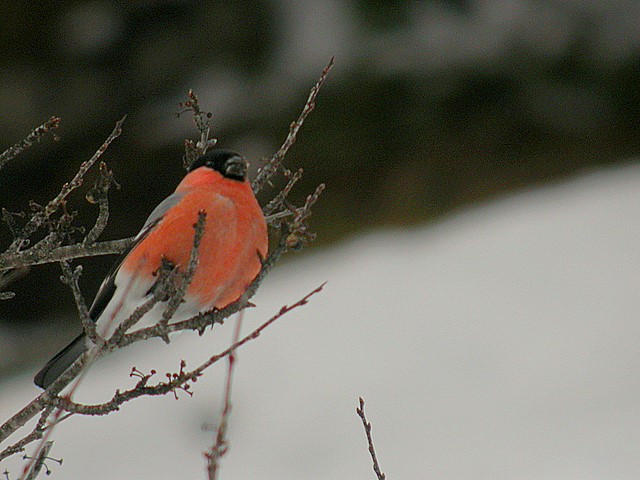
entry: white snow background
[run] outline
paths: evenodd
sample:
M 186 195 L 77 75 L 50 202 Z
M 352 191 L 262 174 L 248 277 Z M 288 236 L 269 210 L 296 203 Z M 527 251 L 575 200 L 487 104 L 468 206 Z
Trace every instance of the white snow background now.
M 229 435 L 230 450 L 222 462 L 221 479 L 375 479 L 362 426 L 355 412 L 358 396 L 364 397 L 381 466 L 390 480 L 459 479 L 640 479 L 640 164 L 630 164 L 578 176 L 565 183 L 534 189 L 458 213 L 434 225 L 410 229 L 380 231 L 353 238 L 332 249 L 307 250 L 294 262 L 275 268 L 254 300 L 259 305 L 244 316 L 244 333 L 327 280 L 326 288 L 305 306 L 287 315 L 238 352 Z M 54 479 L 205 479 L 203 454 L 216 432 L 203 430 L 202 424 L 215 422 L 221 407 L 226 361 L 212 368 L 195 386 L 195 396 L 138 399 L 106 418 L 74 417 L 57 426 L 52 456 L 65 459 L 62 467 L 48 461 Z M 134 385 L 126 375 L 133 364 L 142 370 L 176 371 L 181 357 L 192 367 L 228 344 L 234 322 L 201 336 L 184 334 L 167 347 L 160 340 L 120 351 L 94 365 L 82 384 L 77 400 L 106 400 L 116 389 Z M 29 376 L 36 371 L 4 381 L 0 394 L 2 421 L 39 393 Z M 0 468 L 18 479 L 21 462 L 7 461 Z

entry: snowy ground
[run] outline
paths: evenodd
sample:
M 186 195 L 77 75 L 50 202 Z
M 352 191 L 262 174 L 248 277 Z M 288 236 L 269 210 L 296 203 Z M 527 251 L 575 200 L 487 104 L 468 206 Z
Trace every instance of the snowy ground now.
M 374 479 L 363 431 L 355 412 L 358 396 L 364 396 L 382 468 L 391 479 L 637 479 L 640 473 L 640 164 L 581 176 L 568 183 L 527 192 L 464 212 L 429 228 L 387 231 L 355 238 L 330 251 L 306 251 L 298 260 L 275 270 L 256 297 L 259 307 L 245 317 L 245 331 L 328 279 L 326 289 L 306 306 L 281 319 L 257 340 L 241 350 L 235 378 L 229 452 L 223 462 L 222 479 Z M 213 422 L 220 407 L 225 363 L 197 383 L 195 397 L 147 399 L 133 403 L 108 418 L 72 418 L 58 427 L 52 456 L 65 458 L 62 466 L 51 464 L 54 479 L 204 479 L 202 454 L 214 434 L 201 426 Z M 79 399 L 94 400 L 107 397 L 115 388 L 132 384 L 125 376 L 130 367 L 175 370 L 180 356 L 193 365 L 224 345 L 231 333 L 228 329 L 201 337 L 183 334 L 168 347 L 159 342 L 121 352 L 96 364 L 88 374 Z M 3 381 L 0 415 L 5 419 L 38 392 L 27 375 Z M 6 462 L 6 466 L 18 478 L 16 463 Z

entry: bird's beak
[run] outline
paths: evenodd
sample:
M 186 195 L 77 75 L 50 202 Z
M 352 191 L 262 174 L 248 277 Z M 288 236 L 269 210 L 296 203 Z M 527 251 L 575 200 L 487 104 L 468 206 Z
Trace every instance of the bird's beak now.
M 225 176 L 230 177 L 243 179 L 247 176 L 248 164 L 246 160 L 239 156 L 234 156 L 225 161 Z

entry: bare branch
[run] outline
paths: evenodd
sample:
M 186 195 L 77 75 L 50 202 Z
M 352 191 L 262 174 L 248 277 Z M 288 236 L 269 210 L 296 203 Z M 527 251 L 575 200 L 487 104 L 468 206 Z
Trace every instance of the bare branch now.
M 63 203 L 69 194 L 81 185 L 85 174 L 107 149 L 112 141 L 122 133 L 122 125 L 126 118 L 126 114 L 122 119 L 117 122 L 115 128 L 98 150 L 94 154 L 90 159 L 82 163 L 79 170 L 71 181 L 64 184 L 61 190 L 57 196 L 47 204 L 45 208 L 35 213 L 29 220 L 22 230 L 16 237 L 7 251 L 14 254 L 21 249 L 27 238 L 39 228 Z
M 198 214 L 198 221 L 193 225 L 194 231 L 194 236 L 193 245 L 191 251 L 189 263 L 187 269 L 181 277 L 175 290 L 171 295 L 161 319 L 158 326 L 166 327 L 169 321 L 173 316 L 182 302 L 187 289 L 191 282 L 195 273 L 199 258 L 198 251 L 204 233 L 206 221 L 206 212 L 201 210 Z M 169 338 L 167 334 L 161 336 L 165 343 L 169 343 Z
M 252 183 L 252 187 L 255 193 L 258 193 L 282 165 L 283 160 L 289 149 L 294 144 L 298 132 L 307 117 L 315 107 L 315 101 L 318 94 L 325 81 L 330 70 L 334 64 L 334 57 L 332 57 L 327 65 L 324 69 L 318 81 L 311 90 L 308 98 L 302 111 L 297 120 L 293 122 L 290 126 L 289 134 L 282 145 L 279 149 L 264 166 L 260 168 L 256 177 Z
M 133 343 L 164 334 L 187 329 L 196 329 L 203 333 L 205 328 L 216 323 L 221 323 L 224 319 L 246 307 L 246 302 L 255 292 L 264 278 L 287 249 L 285 240 L 287 234 L 283 234 L 278 245 L 264 262 L 262 270 L 245 292 L 242 299 L 220 310 L 203 314 L 181 322 L 169 324 L 164 329 L 157 325 L 124 335 L 128 329 L 157 303 L 158 299 L 155 295 L 131 315 L 102 346 L 99 353 L 95 358 Z M 0 443 L 39 413 L 81 372 L 88 360 L 92 360 L 89 351 L 76 360 L 48 389 L 0 426 Z M 172 390 L 179 382 L 175 381 L 166 387 L 166 392 L 155 393 L 155 395 L 163 394 Z M 4 455 L 0 452 L 0 460 L 13 453 Z M 141 392 L 138 396 L 152 393 Z
M 184 109 L 176 115 L 190 111 L 193 112 L 193 117 L 196 127 L 200 133 L 200 138 L 196 143 L 189 139 L 185 140 L 185 154 L 183 158 L 183 167 L 188 170 L 192 163 L 200 156 L 205 154 L 208 149 L 214 147 L 217 142 L 216 138 L 209 138 L 211 126 L 211 120 L 212 116 L 211 112 L 202 111 L 199 105 L 199 100 L 197 95 L 190 89 L 187 95 L 188 99 L 185 103 L 180 102 L 179 107 Z
M 361 419 L 367 438 L 369 451 L 373 462 L 373 468 L 378 480 L 385 480 L 386 476 L 381 470 L 379 465 L 373 443 L 371 432 L 371 423 L 368 422 L 366 418 L 364 409 L 365 405 L 364 399 L 360 397 L 359 400 L 359 407 L 356 408 L 356 412 Z
M 43 136 L 50 131 L 58 128 L 61 120 L 59 117 L 52 116 L 50 119 L 35 129 L 25 138 L 13 146 L 4 151 L 0 156 L 0 170 L 8 162 L 30 147 Z M 57 136 L 54 135 L 54 140 L 57 140 Z
M 151 396 L 165 395 L 178 389 L 189 390 L 188 383 L 197 380 L 207 368 L 224 358 L 229 356 L 236 350 L 245 344 L 259 337 L 262 332 L 280 318 L 289 312 L 308 303 L 310 297 L 322 290 L 325 284 L 318 287 L 290 306 L 285 305 L 273 316 L 240 340 L 236 341 L 224 351 L 211 357 L 197 368 L 187 372 L 181 370 L 178 374 L 168 375 L 169 379 L 152 386 L 148 386 L 148 381 L 155 373 L 142 376 L 134 388 L 122 392 L 117 390 L 110 401 L 101 404 L 89 405 L 80 404 L 72 401 L 65 397 L 53 396 L 49 399 L 49 403 L 59 408 L 72 413 L 87 415 L 105 415 L 118 410 L 122 404 L 135 398 L 146 395 Z
M 289 181 L 285 186 L 263 209 L 263 213 L 268 219 L 268 215 L 277 209 L 281 208 L 288 195 L 295 184 L 301 178 L 303 173 L 303 169 L 301 168 L 294 173 L 289 176 Z
M 67 261 L 61 261 L 60 263 L 63 273 L 61 279 L 65 284 L 69 286 L 72 291 L 77 308 L 84 332 L 94 344 L 102 343 L 103 341 L 97 333 L 95 323 L 90 317 L 86 302 L 80 290 L 78 282 L 82 272 L 82 266 L 78 265 L 73 271 Z
M 79 357 L 47 390 L 17 413 L 0 427 L 0 444 L 11 434 L 23 426 L 52 402 L 55 397 L 83 370 L 85 364 L 118 348 L 149 338 L 160 336 L 165 333 L 189 329 L 196 329 L 203 333 L 206 326 L 222 323 L 224 319 L 246 307 L 248 301 L 258 288 L 264 278 L 268 274 L 282 254 L 286 252 L 286 232 L 282 233 L 280 242 L 269 256 L 263 263 L 263 268 L 254 281 L 249 286 L 240 300 L 220 310 L 203 314 L 181 322 L 169 324 L 164 328 L 155 326 L 135 331 L 126 335 L 122 334 L 152 308 L 158 300 L 155 296 L 133 313 L 102 346 L 98 354 L 94 353 L 95 357 L 90 357 L 91 351 Z M 146 390 L 133 393 L 129 392 L 130 397 L 121 397 L 112 399 L 113 405 L 117 406 L 131 398 L 147 395 L 159 395 L 167 393 L 182 385 L 184 381 L 191 380 L 185 378 L 181 383 L 178 378 L 167 384 L 159 385 L 157 389 L 152 393 Z M 256 331 L 239 342 L 235 348 L 258 336 L 262 330 L 275 321 L 279 317 L 271 319 Z M 213 358 L 198 371 L 194 373 L 192 378 L 196 378 L 205 369 L 219 359 Z M 292 309 L 306 302 L 310 296 L 321 290 L 322 286 L 317 289 L 288 309 Z M 0 452 L 0 460 L 13 453 Z M 221 358 L 229 354 L 230 349 L 218 356 Z
M 125 336 L 127 331 L 138 323 L 166 294 L 169 284 L 174 282 L 173 278 L 177 272 L 174 268 L 161 268 L 159 274 L 154 293 L 149 299 L 135 309 L 131 315 L 117 326 L 112 336 L 101 347 L 102 350 L 111 351 L 121 340 Z
M 257 338 L 263 330 L 287 313 L 295 308 L 306 304 L 311 296 L 323 289 L 323 284 L 291 306 L 283 306 L 279 312 L 241 340 L 237 341 L 227 349 L 219 354 L 213 356 L 197 368 L 189 372 L 182 371 L 178 374 L 173 374 L 170 381 L 160 383 L 154 386 L 147 386 L 147 381 L 152 376 L 143 376 L 134 389 L 123 392 L 117 391 L 111 401 L 97 405 L 84 405 L 71 402 L 65 398 L 57 397 L 52 400 L 58 407 L 70 412 L 88 415 L 105 415 L 118 409 L 120 405 L 134 398 L 145 395 L 163 395 L 180 388 L 185 389 L 185 385 L 201 376 L 203 371 L 218 361 L 225 357 L 232 355 L 235 350 L 251 340 Z
M 89 245 L 77 244 L 57 247 L 50 251 L 46 249 L 36 248 L 37 244 L 30 248 L 19 252 L 6 252 L 0 255 L 0 272 L 17 268 L 33 266 L 48 263 L 58 262 L 62 260 L 71 260 L 79 258 L 122 253 L 132 244 L 133 237 L 130 238 L 96 243 Z
M 308 196 L 303 207 L 295 210 L 294 217 L 289 226 L 290 232 L 287 238 L 287 247 L 294 250 L 299 250 L 304 245 L 315 238 L 315 234 L 309 232 L 305 222 L 311 215 L 311 208 L 317 201 L 319 197 L 325 188 L 325 184 L 319 184 L 313 194 Z
M 205 455 L 207 462 L 207 471 L 209 480 L 216 480 L 220 466 L 220 460 L 228 452 L 228 443 L 226 437 L 227 428 L 231 410 L 231 390 L 233 374 L 237 352 L 233 351 L 228 355 L 228 367 L 225 385 L 223 409 L 216 433 L 215 441 L 211 448 Z M 238 343 L 240 337 L 240 333 L 244 310 L 239 315 L 236 324 L 233 343 Z
M 187 375 L 188 379 L 191 380 L 202 374 L 207 368 L 221 359 L 227 356 L 246 343 L 257 338 L 261 333 L 265 329 L 287 313 L 299 307 L 306 305 L 311 297 L 322 290 L 326 282 L 318 287 L 290 306 L 286 305 L 281 308 L 278 313 L 273 316 L 241 340 L 236 342 L 227 349 L 217 355 L 215 355 Z
M 38 404 L 42 403 L 42 413 L 32 432 L 14 444 L 8 447 L 0 453 L 0 460 L 17 453 L 24 451 L 26 446 L 27 445 L 42 438 L 47 428 L 47 419 L 55 407 L 44 402 L 39 401 L 40 396 L 38 399 L 34 400 L 28 407 L 33 404 L 38 403 Z M 22 411 L 10 420 L 14 420 Z M 4 434 L 0 428 L 0 435 Z
M 86 199 L 91 203 L 97 203 L 99 208 L 98 216 L 93 227 L 85 237 L 83 241 L 83 245 L 89 245 L 94 244 L 97 239 L 107 225 L 109 214 L 108 191 L 111 185 L 114 184 L 116 188 L 120 188 L 119 184 L 114 180 L 112 171 L 108 170 L 106 163 L 101 161 L 99 167 L 99 176 L 92 190 L 86 194 Z
M 37 454 L 35 458 L 33 458 L 31 463 L 26 474 L 23 478 L 23 480 L 35 480 L 44 466 L 46 475 L 50 475 L 51 471 L 44 462 L 48 460 L 54 461 L 61 465 L 62 461 L 48 456 L 50 451 L 53 446 L 53 441 L 46 441 L 41 448 Z
M 60 232 L 54 230 L 49 233 L 45 237 L 30 248 L 30 249 L 34 254 L 41 253 L 45 254 L 58 247 L 62 244 L 63 239 Z

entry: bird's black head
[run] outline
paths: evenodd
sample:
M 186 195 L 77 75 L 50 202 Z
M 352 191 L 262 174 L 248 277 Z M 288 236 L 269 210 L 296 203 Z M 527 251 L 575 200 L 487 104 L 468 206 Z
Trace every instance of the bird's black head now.
M 214 149 L 196 159 L 190 166 L 188 171 L 190 172 L 200 167 L 204 166 L 212 169 L 218 172 L 227 178 L 243 182 L 246 178 L 248 167 L 247 161 L 238 154 L 232 151 L 223 149 Z

